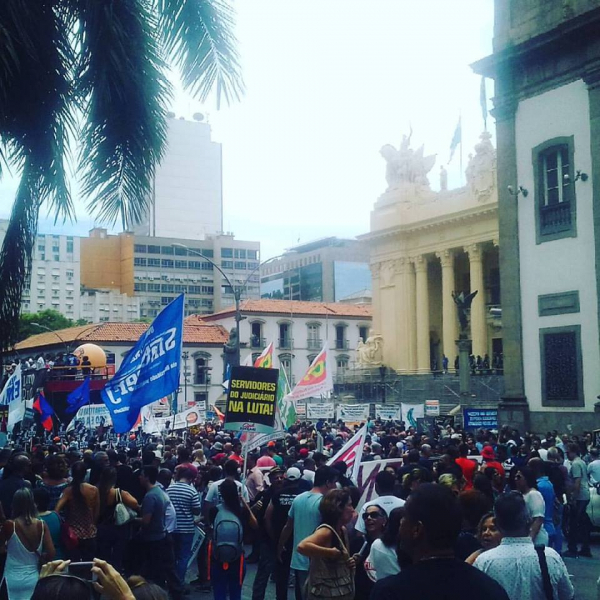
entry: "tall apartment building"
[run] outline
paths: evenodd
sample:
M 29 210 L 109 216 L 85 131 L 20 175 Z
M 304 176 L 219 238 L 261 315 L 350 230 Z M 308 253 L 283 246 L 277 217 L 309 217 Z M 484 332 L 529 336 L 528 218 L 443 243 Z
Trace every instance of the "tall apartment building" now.
M 38 234 L 35 242 L 31 270 L 24 288 L 21 307 L 21 312 L 26 314 L 35 313 L 49 309 L 55 310 L 72 319 L 78 319 L 80 307 L 79 299 L 80 281 L 80 238 L 76 236 Z M 0 221 L 0 245 L 4 241 L 9 221 L 4 219 Z
M 208 235 L 204 240 L 136 235 L 127 231 L 118 235 L 108 235 L 106 229 L 96 229 L 90 230 L 90 238 L 82 238 L 81 261 L 81 280 L 83 285 L 90 288 L 112 289 L 140 299 L 140 318 L 153 318 L 180 293 L 186 293 L 186 315 L 197 314 L 208 314 L 234 304 L 233 290 L 224 278 L 205 257 L 219 266 L 236 289 L 246 284 L 241 298 L 258 298 L 260 294 L 260 277 L 258 271 L 251 273 L 259 265 L 260 243 L 236 240 L 232 234 Z M 176 245 L 183 244 L 187 249 Z
M 206 235 L 220 233 L 223 229 L 222 194 L 222 156 L 221 145 L 211 140 L 211 128 L 208 123 L 178 119 L 173 116 L 168 119 L 167 149 L 161 164 L 157 167 L 149 212 L 140 224 L 134 228 L 134 234 L 161 237 L 192 239 L 203 239 Z
M 270 262 L 261 269 L 261 298 L 330 302 L 338 302 L 360 291 L 371 289 L 371 276 L 369 264 L 369 249 L 363 242 L 352 239 L 342 239 L 335 237 L 328 237 L 290 248 L 280 259 Z
M 84 319 L 90 323 L 113 322 L 121 323 L 134 321 L 140 319 L 140 298 L 122 293 L 112 290 L 93 290 L 83 289 L 80 298 L 80 319 Z

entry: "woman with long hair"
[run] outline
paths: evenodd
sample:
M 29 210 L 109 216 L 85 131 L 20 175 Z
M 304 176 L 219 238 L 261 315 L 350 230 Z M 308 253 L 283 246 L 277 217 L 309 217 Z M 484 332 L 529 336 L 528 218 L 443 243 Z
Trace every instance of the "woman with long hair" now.
M 42 481 L 38 483 L 38 487 L 46 490 L 49 494 L 49 499 L 48 510 L 53 511 L 61 495 L 68 485 L 68 464 L 64 457 L 57 454 L 53 454 L 46 457 L 44 464 L 42 476 Z
M 97 523 L 99 512 L 99 493 L 96 487 L 84 482 L 86 474 L 86 465 L 82 460 L 74 463 L 71 470 L 72 476 L 72 481 L 64 491 L 57 504 L 55 510 L 60 513 L 64 510 L 66 523 L 71 529 L 78 539 L 77 547 L 69 552 L 70 558 L 75 561 L 91 561 L 94 557 L 96 550 Z
M 117 504 L 121 501 L 126 507 L 138 512 L 140 508 L 136 499 L 126 491 L 116 488 L 117 470 L 113 467 L 108 467 L 102 471 L 98 484 L 99 500 L 99 509 L 97 541 L 97 556 L 111 564 L 117 571 L 122 572 L 123 566 L 123 558 L 127 543 L 131 536 L 131 523 L 117 525 L 115 521 L 115 511 Z
M 29 488 L 22 488 L 15 493 L 12 504 L 12 519 L 4 522 L 0 535 L 0 542 L 6 542 L 7 554 L 3 580 L 10 600 L 30 600 L 38 580 L 40 564 L 53 559 L 55 552 L 49 529 L 38 516 L 32 493 Z
M 370 578 L 374 581 L 399 573 L 401 569 L 399 562 L 399 557 L 397 551 L 400 522 L 403 516 L 405 511 L 403 507 L 392 509 L 386 525 L 380 538 L 374 540 L 371 546 L 369 555 L 366 562 L 372 566 L 368 573 Z
M 255 530 L 259 527 L 257 520 L 243 497 L 239 492 L 235 480 L 226 479 L 219 485 L 219 490 L 223 503 L 211 510 L 211 520 L 213 528 L 213 536 L 209 553 L 210 571 L 210 577 L 214 595 L 214 600 L 226 600 L 229 594 L 229 600 L 240 600 L 243 581 L 245 574 L 245 566 L 243 552 L 243 534 L 247 526 Z M 237 551 L 230 562 L 226 561 L 221 553 L 222 541 L 228 541 L 230 551 L 237 545 Z M 232 545 L 236 540 L 237 544 Z
M 473 553 L 464 561 L 472 565 L 482 552 L 498 547 L 503 538 L 502 534 L 496 526 L 495 517 L 493 512 L 487 512 L 481 519 L 477 528 L 477 537 L 482 547 Z
M 307 600 L 330 598 L 332 589 L 336 589 L 336 600 L 353 600 L 355 591 L 354 578 L 355 558 L 350 557 L 346 526 L 352 519 L 355 513 L 349 492 L 343 489 L 330 491 L 322 498 L 319 507 L 323 523 L 316 529 L 314 533 L 299 543 L 297 549 L 299 553 L 310 558 L 310 565 L 307 583 Z

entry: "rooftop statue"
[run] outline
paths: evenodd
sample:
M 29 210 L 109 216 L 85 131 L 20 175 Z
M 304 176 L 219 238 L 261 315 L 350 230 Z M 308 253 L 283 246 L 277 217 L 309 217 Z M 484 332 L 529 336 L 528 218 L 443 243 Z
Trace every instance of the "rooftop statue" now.
M 480 141 L 475 147 L 475 155 L 469 155 L 469 162 L 465 172 L 467 183 L 471 190 L 480 200 L 484 200 L 491 196 L 493 190 L 496 185 L 496 151 L 491 142 L 491 135 L 486 131 L 480 135 Z
M 433 168 L 436 159 L 436 155 L 432 155 L 424 156 L 424 145 L 415 151 L 409 147 L 412 133 L 409 136 L 403 135 L 402 142 L 397 150 L 393 145 L 387 144 L 381 148 L 380 153 L 386 161 L 386 178 L 388 185 L 387 191 L 393 190 L 405 184 L 411 184 L 415 186 L 429 187 L 429 182 L 426 174 Z

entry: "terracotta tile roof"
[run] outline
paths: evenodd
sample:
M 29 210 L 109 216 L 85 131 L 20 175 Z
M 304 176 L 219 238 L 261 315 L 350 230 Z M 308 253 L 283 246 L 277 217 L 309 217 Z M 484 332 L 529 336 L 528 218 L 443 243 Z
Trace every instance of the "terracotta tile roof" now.
M 149 326 L 144 323 L 115 323 L 107 322 L 98 324 L 80 326 L 59 330 L 55 332 L 45 332 L 30 337 L 14 346 L 17 351 L 23 351 L 42 347 L 59 345 L 63 342 L 67 343 L 78 342 L 93 342 L 135 343 Z M 210 323 L 204 323 L 198 319 L 189 323 L 186 318 L 184 325 L 184 344 L 194 344 L 223 345 L 228 339 L 228 333 L 222 326 Z
M 372 318 L 372 309 L 370 305 L 362 305 L 338 303 L 331 303 L 264 299 L 248 299 L 241 302 L 241 311 L 245 314 L 251 313 L 260 314 L 290 315 L 301 316 L 344 317 L 351 317 L 368 319 Z M 233 306 L 211 315 L 203 315 L 202 320 L 209 321 L 220 319 L 234 314 L 235 309 Z

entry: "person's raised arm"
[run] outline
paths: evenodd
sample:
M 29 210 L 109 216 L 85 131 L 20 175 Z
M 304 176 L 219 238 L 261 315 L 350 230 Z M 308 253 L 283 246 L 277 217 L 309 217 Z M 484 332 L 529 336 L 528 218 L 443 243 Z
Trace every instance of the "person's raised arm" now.
M 246 512 L 247 512 L 248 518 L 248 524 L 251 529 L 256 530 L 258 529 L 258 522 L 255 516 L 245 499 L 242 496 L 243 507 Z
M 326 527 L 320 527 L 312 534 L 300 542 L 297 547 L 299 553 L 310 558 L 317 557 L 328 559 L 336 559 L 341 557 L 344 553 L 339 549 L 331 546 L 332 533 L 330 529 Z
M 124 504 L 129 508 L 139 513 L 141 508 L 139 504 L 135 498 L 130 493 L 120 489 L 122 499 Z

